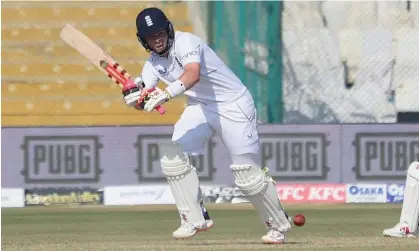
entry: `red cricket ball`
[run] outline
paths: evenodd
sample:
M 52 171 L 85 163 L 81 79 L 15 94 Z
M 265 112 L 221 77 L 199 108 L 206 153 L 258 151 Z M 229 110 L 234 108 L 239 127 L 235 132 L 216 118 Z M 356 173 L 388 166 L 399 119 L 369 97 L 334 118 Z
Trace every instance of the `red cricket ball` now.
M 306 221 L 305 216 L 301 214 L 297 214 L 296 216 L 295 214 L 293 221 L 296 226 L 302 226 L 304 225 Z

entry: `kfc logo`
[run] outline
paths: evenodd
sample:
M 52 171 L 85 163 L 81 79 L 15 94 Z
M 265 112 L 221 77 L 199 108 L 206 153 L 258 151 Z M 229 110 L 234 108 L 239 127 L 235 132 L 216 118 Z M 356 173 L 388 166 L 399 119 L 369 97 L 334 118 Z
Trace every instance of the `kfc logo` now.
M 278 194 L 279 199 L 284 202 L 298 203 L 301 202 L 312 202 L 335 203 L 345 203 L 346 197 L 346 186 L 343 184 L 298 184 L 294 185 L 277 185 L 276 187 Z

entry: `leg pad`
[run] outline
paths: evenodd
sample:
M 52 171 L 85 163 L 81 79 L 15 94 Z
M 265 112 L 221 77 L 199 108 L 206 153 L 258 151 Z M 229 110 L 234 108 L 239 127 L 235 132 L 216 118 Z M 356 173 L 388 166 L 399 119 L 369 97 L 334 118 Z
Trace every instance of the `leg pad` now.
M 278 197 L 276 189 L 272 178 L 267 175 L 266 172 L 257 166 L 247 165 L 231 165 L 230 168 L 235 178 L 235 183 L 258 211 L 260 215 L 261 219 L 268 229 L 276 229 L 282 232 L 288 231 L 291 227 L 291 223 L 288 217 L 284 211 Z
M 163 174 L 165 175 L 173 195 L 182 220 L 192 223 L 197 229 L 205 225 L 205 221 L 200 203 L 202 198 L 201 190 L 199 186 L 199 179 L 195 168 L 190 164 L 189 157 L 185 155 L 181 144 L 174 142 L 167 142 L 159 145 L 159 151 L 161 158 L 160 160 Z
M 416 233 L 418 228 L 419 212 L 419 162 L 413 162 L 409 167 L 406 180 L 404 195 L 404 199 L 401 216 L 400 222 L 402 223 L 404 222 L 408 224 L 411 233 Z

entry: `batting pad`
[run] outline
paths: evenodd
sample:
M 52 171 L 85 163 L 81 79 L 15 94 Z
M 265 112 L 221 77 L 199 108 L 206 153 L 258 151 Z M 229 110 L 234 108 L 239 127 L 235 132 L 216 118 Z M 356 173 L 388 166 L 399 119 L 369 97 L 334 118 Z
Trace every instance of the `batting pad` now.
M 419 162 L 413 162 L 409 167 L 407 175 L 405 188 L 404 193 L 404 199 L 401 216 L 400 223 L 405 222 L 408 224 L 409 228 L 412 233 L 416 233 L 418 227 L 419 209 Z
M 175 200 L 182 221 L 187 221 L 193 224 L 196 228 L 200 228 L 205 225 L 205 221 L 200 203 L 201 199 L 201 193 L 198 176 L 195 168 L 190 164 L 188 156 L 185 156 L 183 152 L 183 147 L 179 143 L 171 142 L 167 142 L 159 145 L 159 150 L 161 158 L 160 160 L 163 174 L 165 175 Z
M 275 228 L 282 232 L 286 232 L 291 228 L 291 224 L 279 201 L 276 189 L 273 181 L 263 170 L 256 166 L 246 165 L 231 165 L 230 168 L 235 178 L 235 183 L 243 193 L 258 211 L 262 221 L 268 229 Z

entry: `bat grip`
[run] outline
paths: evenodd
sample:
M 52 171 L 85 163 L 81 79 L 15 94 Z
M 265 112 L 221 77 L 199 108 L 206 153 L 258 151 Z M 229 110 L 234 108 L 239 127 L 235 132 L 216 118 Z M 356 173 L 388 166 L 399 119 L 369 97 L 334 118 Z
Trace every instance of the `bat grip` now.
M 126 91 L 132 89 L 139 87 L 131 80 L 129 78 L 125 84 L 123 84 L 123 88 L 122 89 L 124 93 Z
M 135 84 L 133 80 L 130 79 L 129 78 L 123 88 L 123 91 L 138 87 L 137 84 Z M 160 113 L 159 114 L 163 115 L 166 111 L 161 105 L 159 105 L 155 107 L 155 110 Z M 154 90 L 154 88 L 150 89 L 153 90 Z
M 157 105 L 155 109 L 162 115 L 167 111 L 160 105 L 158 105 L 158 107 Z

